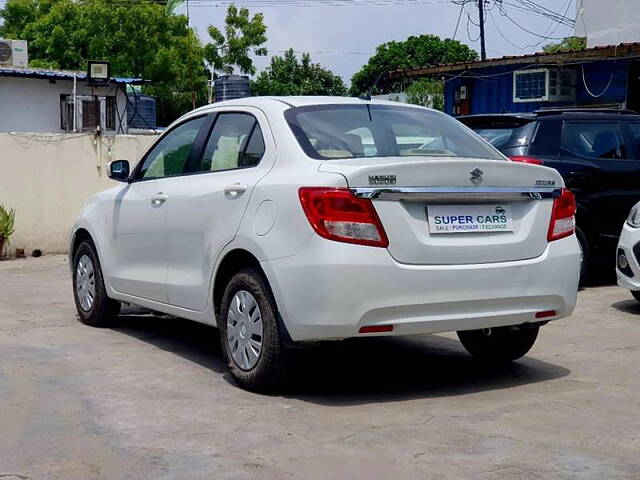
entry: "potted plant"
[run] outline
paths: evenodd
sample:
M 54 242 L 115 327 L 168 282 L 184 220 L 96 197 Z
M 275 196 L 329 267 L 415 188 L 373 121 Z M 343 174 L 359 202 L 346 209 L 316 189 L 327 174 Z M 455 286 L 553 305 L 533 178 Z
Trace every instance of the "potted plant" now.
M 8 245 L 9 241 L 9 237 L 14 233 L 15 217 L 15 210 L 6 208 L 4 205 L 0 204 L 0 257 L 4 256 L 3 255 L 5 243 Z

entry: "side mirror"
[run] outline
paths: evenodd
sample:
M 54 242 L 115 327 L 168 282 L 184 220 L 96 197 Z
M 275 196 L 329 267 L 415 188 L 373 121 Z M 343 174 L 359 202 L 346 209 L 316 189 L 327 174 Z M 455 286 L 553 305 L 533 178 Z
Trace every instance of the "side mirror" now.
M 116 160 L 111 163 L 109 167 L 109 173 L 108 175 L 111 179 L 122 182 L 128 182 L 130 171 L 129 162 L 126 160 Z

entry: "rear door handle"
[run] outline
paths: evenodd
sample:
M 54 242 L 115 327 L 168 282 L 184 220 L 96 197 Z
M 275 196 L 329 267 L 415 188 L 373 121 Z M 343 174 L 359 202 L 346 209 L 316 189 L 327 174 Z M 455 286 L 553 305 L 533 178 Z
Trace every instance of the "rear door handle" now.
M 163 205 L 166 201 L 168 199 L 168 195 L 164 194 L 160 191 L 159 193 L 152 196 L 151 199 L 151 203 L 153 207 L 159 207 Z
M 224 194 L 227 199 L 236 199 L 243 195 L 249 187 L 245 184 L 237 183 L 224 188 Z

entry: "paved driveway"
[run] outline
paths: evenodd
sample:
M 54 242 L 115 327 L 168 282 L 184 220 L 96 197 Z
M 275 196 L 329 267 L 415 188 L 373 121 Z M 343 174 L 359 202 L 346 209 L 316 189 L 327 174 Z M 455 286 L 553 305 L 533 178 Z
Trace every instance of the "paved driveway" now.
M 81 325 L 75 317 L 66 258 L 50 255 L 39 259 L 0 262 L 0 478 L 57 479 L 378 479 L 640 479 L 640 308 L 625 290 L 610 286 L 582 291 L 574 317 L 546 326 L 529 357 L 503 369 L 484 369 L 474 364 L 453 335 L 384 340 L 348 341 L 304 353 L 296 386 L 280 396 L 261 396 L 237 389 L 225 372 L 214 328 L 172 318 L 128 313 L 112 329 L 95 329 Z

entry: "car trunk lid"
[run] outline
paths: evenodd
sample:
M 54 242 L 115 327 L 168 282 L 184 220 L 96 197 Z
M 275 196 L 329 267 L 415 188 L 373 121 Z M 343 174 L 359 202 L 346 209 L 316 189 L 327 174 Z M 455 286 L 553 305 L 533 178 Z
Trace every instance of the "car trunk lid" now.
M 324 161 L 318 169 L 343 175 L 352 191 L 358 196 L 371 198 L 389 239 L 388 251 L 397 262 L 424 265 L 468 264 L 511 261 L 535 258 L 543 253 L 547 245 L 547 236 L 553 201 L 563 185 L 561 176 L 554 169 L 500 160 L 405 157 L 336 160 Z

